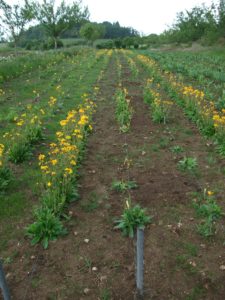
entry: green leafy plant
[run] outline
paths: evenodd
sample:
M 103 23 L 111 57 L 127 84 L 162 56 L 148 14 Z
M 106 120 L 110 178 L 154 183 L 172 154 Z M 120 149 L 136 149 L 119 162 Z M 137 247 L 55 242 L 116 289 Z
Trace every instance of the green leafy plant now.
M 205 188 L 203 195 L 199 195 L 199 197 L 193 201 L 193 205 L 195 209 L 197 216 L 203 218 L 201 222 L 197 227 L 198 232 L 203 236 L 205 237 L 209 237 L 214 235 L 216 230 L 216 221 L 221 218 L 223 214 L 220 206 L 216 203 L 216 199 L 211 191 L 206 192 Z
M 36 127 L 32 126 L 27 127 L 25 132 L 27 140 L 30 144 L 34 143 L 42 139 L 43 135 L 42 137 L 42 127 L 39 125 L 34 126 Z
M 30 156 L 31 152 L 31 148 L 29 144 L 22 138 L 21 138 L 20 142 L 19 140 L 13 144 L 11 146 L 8 153 L 9 160 L 14 163 L 19 164 L 17 163 L 21 163 L 24 161 Z
M 6 166 L 2 167 L 0 167 L 0 191 L 1 191 L 5 190 L 8 185 L 12 179 L 12 173 L 10 169 Z
M 44 249 L 48 249 L 49 241 L 55 240 L 59 237 L 57 236 L 65 235 L 67 232 L 58 217 L 54 215 L 54 214 L 50 209 L 46 208 L 41 208 L 43 209 L 39 209 L 35 212 L 36 222 L 27 227 L 27 235 L 33 240 L 31 241 L 32 245 L 34 245 L 40 242 L 41 242 L 42 245 Z
M 123 89 L 118 89 L 115 96 L 116 100 L 116 110 L 115 115 L 116 113 L 116 119 L 119 124 L 121 133 L 122 132 L 128 132 L 130 128 L 130 124 L 132 116 L 132 110 L 130 106 L 130 103 L 128 99 L 126 99 L 127 93 L 126 89 L 122 90 Z
M 172 101 L 162 100 L 159 99 L 157 95 L 153 102 L 152 100 L 151 106 L 151 110 L 152 118 L 153 122 L 166 124 L 169 118 L 169 117 L 171 110 L 171 106 L 173 105 Z
M 198 233 L 204 237 L 208 238 L 209 237 L 214 235 L 215 233 L 215 224 L 211 221 L 213 220 L 207 219 L 202 222 L 202 223 L 197 226 L 197 229 Z
M 127 190 L 134 189 L 138 187 L 137 183 L 134 181 L 130 181 L 124 182 L 126 181 L 113 181 L 112 186 L 111 186 L 113 190 L 115 190 L 119 192 L 123 192 Z
M 172 147 L 171 148 L 171 152 L 172 152 L 176 154 L 182 153 L 184 150 L 181 146 L 177 145 L 176 145 Z
M 151 217 L 146 215 L 146 210 L 142 208 L 138 205 L 132 206 L 130 200 L 129 198 L 126 202 L 126 206 L 123 213 L 120 219 L 115 222 L 119 224 L 115 226 L 115 228 L 120 229 L 121 229 L 124 235 L 132 238 L 134 237 L 136 228 L 144 228 L 147 224 L 151 222 Z
M 178 162 L 178 166 L 179 170 L 184 171 L 195 171 L 198 165 L 197 160 L 196 158 L 188 157 L 184 157 L 183 159 Z

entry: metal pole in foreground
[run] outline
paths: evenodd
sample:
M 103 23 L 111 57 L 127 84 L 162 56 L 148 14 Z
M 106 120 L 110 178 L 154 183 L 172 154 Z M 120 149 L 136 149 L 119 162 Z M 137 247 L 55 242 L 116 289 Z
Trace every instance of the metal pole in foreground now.
M 9 290 L 7 285 L 3 269 L 2 263 L 0 260 L 0 287 L 2 290 L 4 300 L 9 300 L 11 299 L 10 296 Z
M 136 250 L 137 258 L 136 262 L 137 266 L 136 267 L 136 279 L 137 295 L 138 299 L 143 299 L 144 289 L 144 230 L 139 228 L 137 228 L 137 241 Z

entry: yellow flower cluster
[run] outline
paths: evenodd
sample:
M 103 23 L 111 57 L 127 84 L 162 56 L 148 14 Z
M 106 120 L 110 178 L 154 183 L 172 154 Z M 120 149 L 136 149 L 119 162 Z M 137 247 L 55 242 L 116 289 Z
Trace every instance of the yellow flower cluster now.
M 0 167 L 3 167 L 3 159 L 4 157 L 3 156 L 5 148 L 6 147 L 2 144 L 0 144 Z
M 209 126 L 213 127 L 218 137 L 225 137 L 225 108 L 220 111 L 217 110 L 213 101 L 210 101 L 205 98 L 205 93 L 202 91 L 191 86 L 185 86 L 182 82 L 178 82 L 175 75 L 167 71 L 161 72 L 159 65 L 152 59 L 143 55 L 138 55 L 138 59 L 144 64 L 151 68 L 157 73 L 163 75 L 166 79 L 176 90 L 185 100 L 185 106 L 188 107 L 192 106 L 196 110 L 197 116 L 205 126 Z
M 68 186 L 75 171 L 77 163 L 84 140 L 88 132 L 92 130 L 92 127 L 90 123 L 92 114 L 94 111 L 95 106 L 94 102 L 88 99 L 84 99 L 84 104 L 80 106 L 78 110 L 72 110 L 68 112 L 66 119 L 60 121 L 61 129 L 56 132 L 56 142 L 50 144 L 50 148 L 47 155 L 41 154 L 39 156 L 39 165 L 42 172 L 44 185 L 46 189 L 50 191 L 60 187 L 61 192 L 63 191 L 66 193 Z
M 3 89 L 0 89 L 0 96 L 3 96 L 5 93 Z
M 138 55 L 137 58 L 141 63 L 148 66 L 149 67 L 157 68 L 158 67 L 155 61 L 152 59 L 144 55 Z
M 56 104 L 57 100 L 57 98 L 56 98 L 52 96 L 51 96 L 48 102 L 48 104 L 51 108 L 52 107 Z M 56 86 L 56 88 L 58 91 L 59 89 L 58 87 L 58 90 Z
M 214 102 L 206 100 L 204 92 L 200 90 L 196 89 L 195 89 L 191 86 L 185 86 L 181 83 L 178 83 L 174 81 L 174 75 L 173 78 L 172 84 L 174 87 L 178 87 L 178 92 L 183 95 L 186 100 L 187 104 L 190 102 L 194 105 L 195 105 L 197 113 L 198 113 L 198 117 L 206 123 L 212 123 L 214 127 L 216 133 L 220 135 L 225 135 L 225 109 L 218 111 L 215 106 Z M 172 75 L 170 75 L 171 79 Z

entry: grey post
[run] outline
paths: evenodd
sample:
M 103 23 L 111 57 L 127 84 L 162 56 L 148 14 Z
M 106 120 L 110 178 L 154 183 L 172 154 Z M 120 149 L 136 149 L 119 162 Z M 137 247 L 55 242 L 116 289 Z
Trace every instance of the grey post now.
M 2 292 L 4 300 L 10 300 L 10 295 L 8 287 L 6 281 L 4 273 L 2 263 L 0 259 L 0 287 L 2 290 Z
M 143 299 L 144 289 L 144 229 L 137 228 L 137 241 L 136 250 L 137 258 L 136 262 L 137 266 L 136 267 L 136 277 L 137 295 L 138 299 Z

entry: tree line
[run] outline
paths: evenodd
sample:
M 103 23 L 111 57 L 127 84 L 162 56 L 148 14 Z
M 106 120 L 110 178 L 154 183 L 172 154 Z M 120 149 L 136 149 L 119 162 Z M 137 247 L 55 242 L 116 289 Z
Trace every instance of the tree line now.
M 81 37 L 92 42 L 99 38 L 111 39 L 114 38 L 122 38 L 131 36 L 138 36 L 138 32 L 134 29 L 130 27 L 122 27 L 118 22 L 112 23 L 106 21 L 102 23 L 89 22 L 89 12 L 88 7 L 82 5 L 82 0 L 75 1 L 71 4 L 67 4 L 64 0 L 57 6 L 55 0 L 44 0 L 41 2 L 30 0 L 25 0 L 18 5 L 13 5 L 7 4 L 4 0 L 0 0 L 0 21 L 0 35 L 7 33 L 15 47 L 33 40 L 39 41 L 49 39 L 51 44 L 56 48 L 61 45 L 60 44 L 59 38 L 74 38 Z
M 152 34 L 145 38 L 145 41 L 150 44 L 180 43 L 187 43 L 197 41 L 199 41 L 206 45 L 211 45 L 221 39 L 225 39 L 225 0 L 221 0 L 212 3 L 209 7 L 203 4 L 198 6 L 193 7 L 192 9 L 181 12 L 179 12 L 176 16 L 175 22 L 166 30 L 161 34 Z

